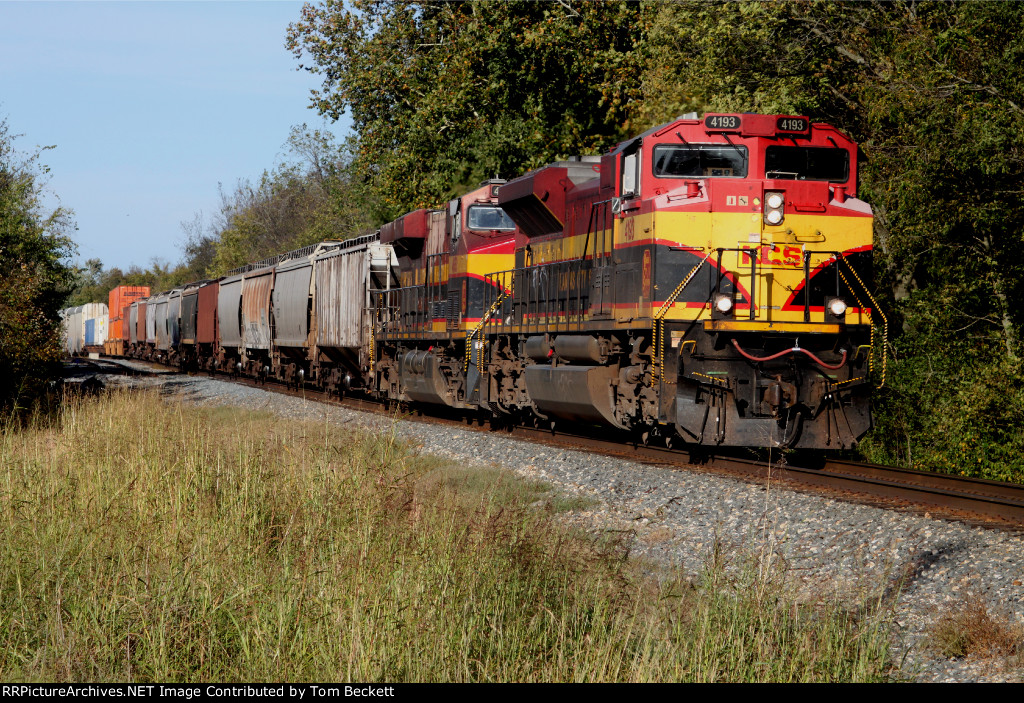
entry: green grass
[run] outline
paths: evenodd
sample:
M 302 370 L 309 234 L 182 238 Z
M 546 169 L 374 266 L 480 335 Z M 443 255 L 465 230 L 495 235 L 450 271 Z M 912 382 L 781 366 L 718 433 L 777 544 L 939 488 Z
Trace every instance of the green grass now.
M 717 560 L 710 561 L 704 578 L 694 584 L 630 560 L 622 540 L 589 538 L 564 527 L 558 512 L 581 506 L 501 470 L 468 468 L 407 452 L 392 434 L 354 434 L 323 423 L 286 422 L 274 416 L 226 409 L 205 410 L 161 401 L 155 393 L 118 394 L 68 404 L 58 421 L 18 430 L 12 425 L 0 434 L 0 599 L 0 681 L 115 681 L 855 681 L 884 679 L 889 669 L 886 630 L 873 619 L 828 604 L 800 605 L 754 567 L 730 577 Z

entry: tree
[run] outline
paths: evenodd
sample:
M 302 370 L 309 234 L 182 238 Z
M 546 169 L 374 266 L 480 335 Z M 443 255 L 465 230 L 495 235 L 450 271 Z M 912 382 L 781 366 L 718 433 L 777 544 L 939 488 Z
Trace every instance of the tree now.
M 332 0 L 320 5 L 305 4 L 300 21 L 289 26 L 287 42 L 304 69 L 323 77 L 323 87 L 313 93 L 312 106 L 332 120 L 349 111 L 356 131 L 354 174 L 367 182 L 380 210 L 375 214 L 387 220 L 417 207 L 434 206 L 491 176 L 513 177 L 557 158 L 605 150 L 631 131 L 628 121 L 629 106 L 638 94 L 638 76 L 643 64 L 642 40 L 652 11 L 647 6 L 623 2 L 483 2 L 447 3 L 358 0 L 349 5 Z
M 70 212 L 60 208 L 48 213 L 43 210 L 41 198 L 45 168 L 39 165 L 40 152 L 25 156 L 16 150 L 5 119 L 0 121 L 0 270 L 3 274 L 0 278 L 0 408 L 26 407 L 45 391 L 47 382 L 58 375 L 62 350 L 59 311 L 70 287 L 72 272 L 63 260 L 74 250 L 67 233 L 73 228 Z
M 891 351 L 895 354 L 887 387 L 877 394 L 878 428 L 868 446 L 875 459 L 1002 478 L 1024 477 L 1024 370 L 1021 363 L 1020 331 L 1024 286 L 1024 215 L 1020 184 L 1024 182 L 1023 41 L 1017 29 L 1024 20 L 1024 6 L 1016 3 L 935 3 L 923 2 L 799 3 L 719 2 L 662 5 L 649 34 L 651 62 L 645 72 L 641 120 L 655 124 L 685 106 L 720 111 L 757 111 L 805 114 L 834 124 L 858 139 L 866 159 L 861 168 L 861 195 L 876 212 L 875 253 L 877 295 L 892 321 Z
M 998 477 L 1024 477 L 1024 366 L 1020 339 L 1024 298 L 1024 74 L 1024 4 L 978 2 L 707 2 L 693 3 L 485 2 L 445 3 L 330 0 L 303 8 L 301 19 L 289 27 L 287 42 L 304 69 L 324 78 L 311 104 L 329 118 L 350 112 L 356 131 L 353 170 L 381 205 L 376 215 L 390 219 L 418 206 L 432 206 L 494 174 L 510 176 L 575 153 L 599 151 L 622 138 L 691 110 L 805 114 L 849 132 L 863 147 L 860 195 L 875 208 L 876 297 L 891 319 L 889 384 L 877 394 L 878 427 L 867 447 L 875 459 Z
M 221 208 L 213 227 L 212 259 L 206 272 L 210 275 L 222 275 L 233 268 L 324 240 L 343 239 L 371 230 L 377 223 L 368 212 L 366 192 L 351 179 L 346 149 L 335 144 L 330 134 L 301 125 L 293 128 L 286 143 L 286 158 L 275 169 L 264 172 L 257 184 L 242 179 L 230 194 L 221 189 Z

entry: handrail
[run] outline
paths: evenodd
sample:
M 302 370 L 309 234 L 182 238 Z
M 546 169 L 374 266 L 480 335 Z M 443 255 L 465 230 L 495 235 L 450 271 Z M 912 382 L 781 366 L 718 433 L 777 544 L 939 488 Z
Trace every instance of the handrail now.
M 481 331 L 495 311 L 507 298 L 513 294 L 515 279 L 513 274 L 510 284 L 508 288 L 503 288 L 490 307 L 467 337 L 466 341 L 464 367 L 464 373 L 468 371 L 471 355 L 473 340 L 477 333 Z M 482 354 L 477 354 L 477 365 L 478 369 L 482 374 Z
M 664 354 L 662 348 L 664 344 L 664 318 L 676 299 L 690 282 L 698 271 L 716 250 L 712 249 L 707 254 L 699 263 L 695 265 L 687 275 L 667 298 L 652 319 L 654 338 L 654 355 L 653 359 L 658 380 L 663 381 Z M 654 388 L 655 373 L 651 374 L 651 387 Z
M 883 323 L 882 366 L 882 373 L 880 382 L 876 389 L 884 388 L 887 368 L 888 332 L 888 319 L 869 290 L 843 252 L 838 252 L 837 258 L 841 259 L 847 266 L 862 288 L 867 295 L 873 306 L 872 310 L 877 312 L 882 317 Z M 857 301 L 859 308 L 864 309 L 858 297 L 841 270 L 837 267 L 838 272 Z M 873 371 L 874 359 L 872 353 L 869 357 L 869 374 Z M 871 324 L 871 345 L 874 346 L 874 324 Z

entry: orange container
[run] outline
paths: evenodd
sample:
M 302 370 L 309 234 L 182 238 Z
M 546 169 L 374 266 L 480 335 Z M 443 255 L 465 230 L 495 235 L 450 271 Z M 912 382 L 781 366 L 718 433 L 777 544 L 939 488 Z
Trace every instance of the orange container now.
M 124 307 L 128 306 L 137 299 L 150 296 L 150 287 L 146 286 L 119 286 L 110 291 L 109 295 L 108 308 L 113 320 L 115 316 L 119 317 Z
M 124 312 L 137 299 L 148 297 L 150 293 L 150 286 L 118 286 L 110 291 L 108 297 L 109 322 L 108 333 L 108 338 L 115 340 L 127 339 L 127 317 Z

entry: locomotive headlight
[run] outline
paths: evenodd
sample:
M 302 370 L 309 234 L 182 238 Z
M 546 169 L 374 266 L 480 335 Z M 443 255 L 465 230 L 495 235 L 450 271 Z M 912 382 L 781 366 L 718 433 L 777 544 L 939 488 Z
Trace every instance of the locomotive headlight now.
M 781 224 L 784 218 L 784 205 L 785 201 L 783 193 L 777 192 L 767 192 L 765 196 L 764 220 L 767 225 L 777 225 Z
M 835 297 L 826 300 L 826 307 L 830 315 L 836 318 L 843 319 L 848 309 L 848 304 L 841 298 Z
M 728 295 L 719 294 L 715 296 L 714 304 L 715 311 L 720 315 L 728 315 L 733 310 L 734 304 L 733 298 Z

